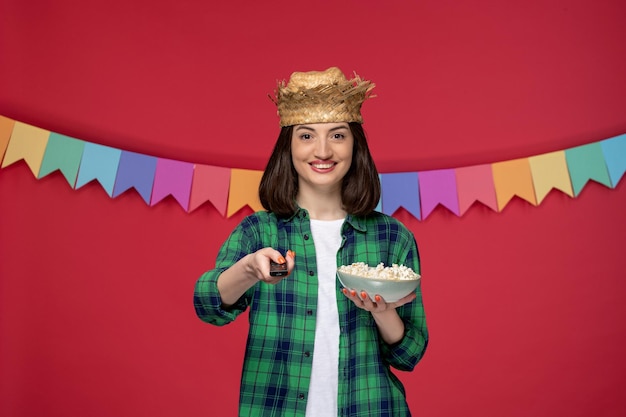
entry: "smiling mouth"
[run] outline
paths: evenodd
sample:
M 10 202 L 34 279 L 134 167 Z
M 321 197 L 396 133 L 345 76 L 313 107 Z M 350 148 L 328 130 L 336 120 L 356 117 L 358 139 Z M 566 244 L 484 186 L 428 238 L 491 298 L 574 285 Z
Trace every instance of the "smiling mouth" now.
M 322 170 L 331 168 L 336 164 L 332 163 L 320 163 L 316 164 L 311 164 L 312 167 L 318 169 Z

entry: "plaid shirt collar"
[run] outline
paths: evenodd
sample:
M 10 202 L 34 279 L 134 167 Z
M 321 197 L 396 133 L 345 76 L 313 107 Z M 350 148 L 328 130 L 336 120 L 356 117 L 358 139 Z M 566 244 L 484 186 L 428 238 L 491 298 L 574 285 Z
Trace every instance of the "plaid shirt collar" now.
M 351 227 L 360 232 L 366 233 L 367 229 L 365 219 L 359 216 L 354 216 L 349 213 L 346 217 L 346 221 Z M 308 211 L 298 205 L 296 211 L 290 216 L 282 220 L 287 223 L 299 218 L 305 218 L 309 216 Z

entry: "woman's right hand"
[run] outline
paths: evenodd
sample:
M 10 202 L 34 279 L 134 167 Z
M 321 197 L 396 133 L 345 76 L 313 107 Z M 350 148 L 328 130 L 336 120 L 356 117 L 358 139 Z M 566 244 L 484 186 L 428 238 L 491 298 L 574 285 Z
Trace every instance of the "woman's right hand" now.
M 245 292 L 260 281 L 270 284 L 276 284 L 291 274 L 295 264 L 294 260 L 295 256 L 295 252 L 289 250 L 284 257 L 279 251 L 269 247 L 261 249 L 256 252 L 246 255 L 225 271 L 218 277 L 217 284 L 218 290 L 222 299 L 222 306 L 225 308 L 232 306 Z M 270 260 L 279 263 L 287 263 L 287 274 L 283 276 L 270 276 Z
M 248 264 L 249 271 L 260 281 L 271 284 L 276 284 L 291 274 L 295 264 L 295 252 L 288 250 L 284 257 L 279 251 L 272 248 L 263 248 L 254 253 L 249 255 Z M 273 261 L 279 264 L 287 264 L 287 273 L 282 276 L 270 276 L 270 261 Z

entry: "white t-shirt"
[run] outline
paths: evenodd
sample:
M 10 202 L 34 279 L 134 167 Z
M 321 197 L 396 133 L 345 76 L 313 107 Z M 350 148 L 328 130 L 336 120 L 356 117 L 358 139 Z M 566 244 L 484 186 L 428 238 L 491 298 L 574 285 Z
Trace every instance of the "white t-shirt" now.
M 316 325 L 311 377 L 306 412 L 306 417 L 325 417 L 337 415 L 338 365 L 339 351 L 339 323 L 336 293 L 336 258 L 341 242 L 341 229 L 344 219 L 326 221 L 311 219 L 311 230 L 315 247 L 318 272 L 318 303 L 316 317 Z

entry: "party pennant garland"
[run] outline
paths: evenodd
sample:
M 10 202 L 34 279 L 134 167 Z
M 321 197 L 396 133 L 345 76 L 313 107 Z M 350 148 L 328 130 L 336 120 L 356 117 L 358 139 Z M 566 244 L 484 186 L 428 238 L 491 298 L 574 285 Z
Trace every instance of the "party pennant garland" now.
M 57 170 L 61 171 L 72 188 L 77 189 L 94 180 L 98 182 L 110 197 L 114 198 L 132 188 L 136 190 L 148 206 L 153 206 L 169 196 L 173 197 L 187 213 L 209 201 L 222 216 L 230 217 L 247 205 L 254 211 L 263 210 L 257 191 L 263 172 L 259 171 L 211 166 L 156 157 L 113 148 L 76 139 L 0 116 L 0 169 L 23 159 L 37 179 L 41 178 Z M 380 174 L 382 197 L 376 209 L 392 216 L 401 207 L 419 220 L 425 220 L 439 205 L 458 216 L 463 216 L 473 204 L 478 202 L 498 213 L 516 196 L 537 207 L 554 188 L 571 197 L 577 197 L 588 182 L 592 180 L 609 188 L 615 188 L 626 172 L 626 133 L 605 140 L 554 152 L 517 159 L 467 167 L 425 171 Z

